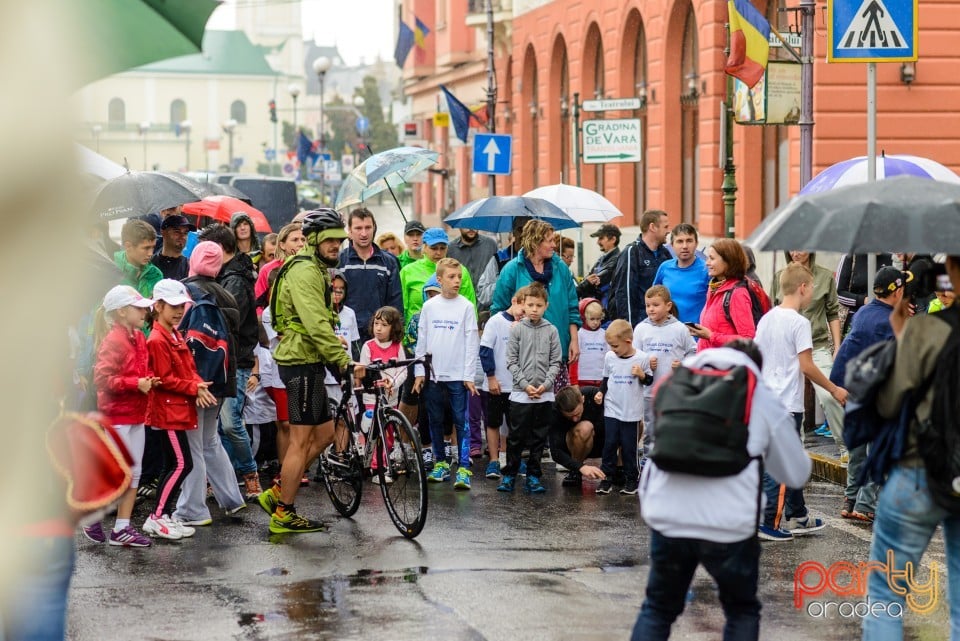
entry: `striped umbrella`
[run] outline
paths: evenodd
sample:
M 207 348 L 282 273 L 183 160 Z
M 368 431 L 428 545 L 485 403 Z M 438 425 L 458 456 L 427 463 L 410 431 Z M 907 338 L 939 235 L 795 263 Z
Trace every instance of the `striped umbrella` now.
M 937 162 L 929 159 L 910 155 L 882 155 L 876 159 L 876 179 L 880 180 L 895 176 L 912 176 L 946 182 L 960 183 L 960 178 L 953 171 Z M 830 190 L 839 187 L 867 182 L 867 156 L 861 156 L 837 163 L 824 170 L 814 178 L 800 191 L 800 195 L 807 195 Z

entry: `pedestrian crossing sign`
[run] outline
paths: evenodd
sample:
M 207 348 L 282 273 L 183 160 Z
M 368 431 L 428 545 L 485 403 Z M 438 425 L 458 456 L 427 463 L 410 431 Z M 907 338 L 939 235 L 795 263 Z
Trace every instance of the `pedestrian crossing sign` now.
M 918 57 L 918 0 L 831 0 L 828 4 L 828 62 L 899 62 L 916 61 Z

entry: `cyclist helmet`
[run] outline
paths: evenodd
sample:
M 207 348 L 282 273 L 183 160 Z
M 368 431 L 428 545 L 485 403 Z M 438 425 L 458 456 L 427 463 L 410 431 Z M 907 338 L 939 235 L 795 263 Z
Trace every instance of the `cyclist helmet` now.
M 343 231 L 344 225 L 342 218 L 338 212 L 329 208 L 322 208 L 305 213 L 301 220 L 302 225 L 301 229 L 303 234 L 307 236 L 314 232 L 319 232 L 327 230 L 336 229 Z

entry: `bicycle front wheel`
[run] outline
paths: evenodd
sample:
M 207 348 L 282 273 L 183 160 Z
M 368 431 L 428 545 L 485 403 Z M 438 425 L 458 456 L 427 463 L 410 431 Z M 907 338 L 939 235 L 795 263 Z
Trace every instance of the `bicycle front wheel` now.
M 398 411 L 388 408 L 384 413 L 384 423 L 381 427 L 383 439 L 377 439 L 376 448 L 381 451 L 386 449 L 388 465 L 381 465 L 377 471 L 380 476 L 380 488 L 389 516 L 402 535 L 411 539 L 417 536 L 422 530 L 426 521 L 428 503 L 427 496 L 426 471 L 423 462 L 419 437 L 405 417 Z M 389 471 L 392 482 L 386 482 L 385 475 Z
M 358 510 L 361 500 L 363 484 L 363 459 L 359 451 L 356 433 L 351 429 L 350 418 L 343 414 L 335 412 L 334 441 L 320 456 L 320 464 L 323 474 L 325 488 L 336 510 L 345 517 L 351 517 Z

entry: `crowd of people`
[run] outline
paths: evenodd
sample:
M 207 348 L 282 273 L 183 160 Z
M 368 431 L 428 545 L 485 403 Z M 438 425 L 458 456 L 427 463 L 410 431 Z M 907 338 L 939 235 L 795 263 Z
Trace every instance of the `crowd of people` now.
M 785 541 L 823 529 L 825 522 L 807 511 L 802 490 L 811 470 L 802 445 L 825 437 L 835 440 L 849 479 L 838 515 L 869 524 L 898 509 L 880 485 L 861 474 L 869 455 L 867 444 L 846 451 L 843 437 L 846 367 L 864 348 L 902 333 L 906 317 L 950 308 L 953 288 L 943 285 L 927 301 L 905 294 L 917 256 L 884 255 L 869 290 L 862 256 L 843 257 L 837 277 L 805 251 L 788 252 L 767 293 L 757 277 L 752 252 L 733 239 L 718 239 L 701 251 L 697 228 L 684 222 L 671 228 L 665 211 L 644 212 L 639 237 L 621 249 L 621 229 L 605 223 L 593 235 L 602 254 L 581 280 L 571 273 L 572 249 L 545 221 L 517 217 L 507 246 L 468 228 L 452 240 L 445 229 L 408 221 L 401 237 L 380 233 L 370 210 L 303 212 L 277 233 L 258 240 L 249 217 L 196 229 L 176 208 L 161 212 L 158 226 L 133 218 L 122 227 L 122 248 L 113 256 L 122 280 L 77 327 L 76 407 L 99 410 L 119 431 L 134 458 L 134 477 L 108 533 L 97 523 L 83 529 L 88 539 L 126 547 L 149 547 L 152 538 L 181 539 L 212 523 L 208 495 L 229 515 L 255 502 L 269 514 L 272 533 L 316 532 L 325 525 L 298 513 L 294 503 L 315 459 L 335 438 L 328 398 L 339 398 L 341 380 L 349 376 L 361 387 L 365 363 L 430 353 L 432 372 L 419 366 L 388 373 L 391 400 L 418 430 L 430 482 L 470 491 L 476 465 L 500 492 L 544 493 L 542 454 L 548 450 L 567 487 L 595 483 L 595 494 L 641 495 L 642 514 L 653 530 L 651 574 L 634 638 L 667 638 L 698 562 L 716 579 L 729 625 L 755 639 L 760 615 L 756 592 L 759 541 Z M 691 481 L 656 465 L 656 389 L 680 367 L 722 368 L 747 368 L 758 382 L 748 423 L 750 455 L 767 463 L 724 479 Z M 826 422 L 804 434 L 804 382 L 811 382 Z M 152 506 L 140 529 L 130 522 L 137 496 Z M 955 281 L 960 264 L 951 257 L 946 270 Z M 733 557 L 743 568 L 732 574 L 724 563 Z

